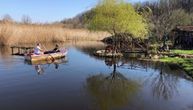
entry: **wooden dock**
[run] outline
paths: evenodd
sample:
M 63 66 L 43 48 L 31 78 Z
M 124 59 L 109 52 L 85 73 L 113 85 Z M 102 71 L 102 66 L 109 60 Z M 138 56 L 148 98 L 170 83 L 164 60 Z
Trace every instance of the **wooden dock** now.
M 24 54 L 29 52 L 33 50 L 34 48 L 35 47 L 30 47 L 16 46 L 12 46 L 10 47 L 11 49 L 12 55 L 24 56 Z

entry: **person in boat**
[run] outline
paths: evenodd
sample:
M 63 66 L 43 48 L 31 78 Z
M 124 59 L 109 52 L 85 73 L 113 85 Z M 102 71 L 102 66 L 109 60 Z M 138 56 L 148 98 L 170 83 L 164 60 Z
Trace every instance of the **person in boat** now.
M 51 51 L 55 52 L 53 53 L 60 52 L 58 44 L 56 44 L 54 49 Z
M 56 44 L 54 49 L 49 51 L 44 52 L 44 54 L 47 54 L 60 52 L 58 44 Z
M 43 54 L 43 49 L 41 47 L 40 43 L 37 43 L 36 47 L 34 49 L 34 54 L 39 55 Z

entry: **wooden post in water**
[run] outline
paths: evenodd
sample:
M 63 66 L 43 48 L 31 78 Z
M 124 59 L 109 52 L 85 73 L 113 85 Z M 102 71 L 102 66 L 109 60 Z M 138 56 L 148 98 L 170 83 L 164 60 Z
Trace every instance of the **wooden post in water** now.
M 11 47 L 12 56 L 14 53 L 14 47 Z
M 18 50 L 18 54 L 20 54 L 20 48 L 18 47 L 17 46 Z

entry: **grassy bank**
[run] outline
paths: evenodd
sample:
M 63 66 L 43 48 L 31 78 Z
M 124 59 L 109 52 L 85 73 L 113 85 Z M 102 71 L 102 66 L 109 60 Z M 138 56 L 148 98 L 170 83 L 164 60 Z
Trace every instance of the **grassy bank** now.
M 8 23 L 0 23 L 0 45 L 11 45 L 26 44 L 30 44 L 40 42 L 63 42 L 71 40 L 74 41 L 94 41 L 101 40 L 106 37 L 110 35 L 109 34 L 104 32 L 90 32 L 89 30 L 83 29 L 72 29 L 64 28 L 61 26 L 54 25 L 50 25 L 26 24 Z
M 193 59 L 189 59 L 185 58 L 187 59 L 183 58 L 173 58 L 167 57 L 169 58 L 161 58 L 160 61 L 163 62 L 169 63 L 173 63 L 178 65 L 187 72 L 187 74 L 191 76 L 192 78 L 193 76 Z
M 154 57 L 146 58 L 142 58 L 139 60 L 150 61 L 160 62 L 167 63 L 175 64 L 177 65 L 182 69 L 190 76 L 193 78 L 193 58 L 183 57 L 181 56 L 183 55 L 187 55 L 192 56 L 193 54 L 193 50 L 179 50 L 175 49 L 177 50 L 170 50 L 170 52 L 163 52 L 158 55 L 152 56 Z
M 193 50 L 171 50 L 171 53 L 176 54 L 193 54 Z

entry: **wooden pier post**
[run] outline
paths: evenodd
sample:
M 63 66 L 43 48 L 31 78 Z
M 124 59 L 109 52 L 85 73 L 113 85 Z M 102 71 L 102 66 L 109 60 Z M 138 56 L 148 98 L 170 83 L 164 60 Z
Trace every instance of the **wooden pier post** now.
M 11 47 L 12 56 L 14 53 L 14 47 Z
M 18 54 L 22 54 L 20 52 L 20 47 L 16 47 L 18 48 Z

